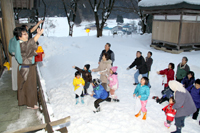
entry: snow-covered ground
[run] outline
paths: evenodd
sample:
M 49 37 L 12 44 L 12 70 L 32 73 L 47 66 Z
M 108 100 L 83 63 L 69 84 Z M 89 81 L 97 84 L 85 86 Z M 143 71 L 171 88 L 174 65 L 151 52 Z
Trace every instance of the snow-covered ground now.
M 151 38 L 151 34 L 140 35 L 136 34 L 129 36 L 109 36 L 108 31 L 104 32 L 104 36 L 100 38 L 95 38 L 96 31 L 92 31 L 89 37 L 84 29 L 84 25 L 88 24 L 88 22 L 81 23 L 81 27 L 74 27 L 74 37 L 60 37 L 68 35 L 68 30 L 63 18 L 56 18 L 57 27 L 53 29 L 55 32 L 51 34 L 52 37 L 45 36 L 40 38 L 39 41 L 45 52 L 46 56 L 40 69 L 43 82 L 43 87 L 46 91 L 52 108 L 53 115 L 51 115 L 51 121 L 70 116 L 71 118 L 70 123 L 61 126 L 67 126 L 69 132 L 72 133 L 133 133 L 168 133 L 175 130 L 174 121 L 169 129 L 164 126 L 164 122 L 166 119 L 164 112 L 160 110 L 168 104 L 166 102 L 160 105 L 150 98 L 155 95 L 161 96 L 160 92 L 163 88 L 162 83 L 162 77 L 156 74 L 156 71 L 167 68 L 168 64 L 172 62 L 177 66 L 180 62 L 183 56 L 187 56 L 189 60 L 188 65 L 190 66 L 191 70 L 195 72 L 195 77 L 200 79 L 200 62 L 199 57 L 200 51 L 185 52 L 180 54 L 172 54 L 156 50 L 150 47 Z M 107 42 L 111 43 L 111 48 L 114 52 L 116 61 L 114 62 L 114 66 L 118 66 L 119 89 L 115 92 L 120 100 L 120 103 L 113 103 L 105 102 L 101 103 L 101 112 L 95 114 L 93 113 L 94 107 L 94 101 L 95 99 L 89 96 L 85 96 L 85 104 L 81 104 L 75 105 L 75 97 L 72 83 L 74 76 L 76 70 L 72 68 L 73 64 L 81 68 L 88 63 L 91 65 L 91 69 L 98 67 L 98 62 L 99 56 L 104 47 Z M 152 70 L 150 74 L 150 82 L 152 87 L 150 90 L 150 96 L 147 105 L 147 121 L 142 120 L 142 116 L 138 118 L 135 118 L 133 92 L 136 86 L 133 86 L 134 80 L 133 76 L 136 71 L 132 69 L 128 71 L 126 69 L 134 60 L 136 56 L 136 51 L 142 51 L 145 58 L 148 51 L 152 51 L 153 55 L 153 60 Z M 191 116 L 186 118 L 185 122 L 185 126 L 182 131 L 184 133 L 199 133 L 200 127 L 197 121 L 192 120 Z M 116 20 L 108 21 L 108 25 L 114 25 L 115 21 Z M 93 78 L 99 77 L 96 73 L 92 73 Z

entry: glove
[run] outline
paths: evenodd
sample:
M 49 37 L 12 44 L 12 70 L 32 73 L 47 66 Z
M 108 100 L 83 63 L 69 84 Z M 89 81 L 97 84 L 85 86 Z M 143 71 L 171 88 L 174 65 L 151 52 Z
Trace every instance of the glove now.
M 137 70 L 137 68 L 135 67 L 132 69 Z
M 130 70 L 129 66 L 126 70 Z

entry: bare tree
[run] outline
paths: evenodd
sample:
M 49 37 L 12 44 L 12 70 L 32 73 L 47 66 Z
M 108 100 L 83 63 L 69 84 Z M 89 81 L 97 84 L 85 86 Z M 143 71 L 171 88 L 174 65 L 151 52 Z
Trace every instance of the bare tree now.
M 103 36 L 102 35 L 104 25 L 109 17 L 113 8 L 115 1 L 116 0 L 88 0 L 88 2 L 89 2 L 94 14 L 95 18 L 96 25 L 97 31 L 97 37 Z M 100 16 L 101 18 L 101 23 L 100 20 Z M 100 13 L 101 15 L 101 16 L 99 15 Z
M 70 2 L 65 2 L 65 0 L 62 0 L 64 8 L 67 18 L 69 26 L 69 36 L 72 36 L 73 34 L 73 29 L 76 17 L 77 7 L 78 0 L 70 0 Z
M 137 13 L 140 18 L 142 23 L 141 22 L 142 26 L 142 30 L 143 34 L 146 32 L 147 26 L 146 20 L 148 16 L 148 14 L 143 14 L 141 10 L 138 5 L 138 3 L 142 0 L 120 0 L 124 2 L 124 6 L 116 6 L 115 5 L 114 10 L 120 10 L 124 12 L 131 13 L 129 12 Z

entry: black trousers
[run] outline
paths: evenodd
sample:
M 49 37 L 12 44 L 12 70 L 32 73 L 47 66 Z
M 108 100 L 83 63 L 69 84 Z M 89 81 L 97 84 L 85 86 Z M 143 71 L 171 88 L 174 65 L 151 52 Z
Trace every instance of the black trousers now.
M 107 97 L 106 99 L 97 99 L 94 103 L 95 108 L 98 108 L 100 105 L 99 104 L 104 101 L 111 102 L 111 98 Z
M 196 120 L 198 116 L 199 112 L 199 108 L 196 109 L 198 110 L 194 113 L 192 118 Z
M 84 94 L 87 94 L 87 89 L 89 88 L 90 84 L 90 82 L 87 82 L 84 87 Z
M 178 117 L 176 118 L 175 116 L 175 125 L 178 127 L 184 127 L 184 124 L 185 116 L 181 116 L 183 117 Z
M 75 98 L 79 98 L 79 96 L 80 95 L 75 94 Z M 80 96 L 83 97 L 84 97 L 83 92 L 82 90 L 82 94 Z
M 167 123 L 170 124 L 171 124 L 172 121 L 167 120 Z

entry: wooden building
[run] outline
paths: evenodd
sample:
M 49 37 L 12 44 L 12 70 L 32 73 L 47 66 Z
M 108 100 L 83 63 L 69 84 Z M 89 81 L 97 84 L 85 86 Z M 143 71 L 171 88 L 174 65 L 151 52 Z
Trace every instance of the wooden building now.
M 161 1 L 163 0 L 143 0 L 139 3 L 140 9 L 144 11 L 142 12 L 145 14 L 151 14 L 153 15 L 152 36 L 152 42 L 151 46 L 160 48 L 163 47 L 167 49 L 174 49 L 180 51 L 195 49 L 199 49 L 200 43 L 200 0 L 193 0 L 194 2 L 193 3 L 188 0 L 183 0 L 180 4 L 180 0 L 179 1 L 179 3 L 176 3 L 176 0 L 172 1 L 171 3 L 166 1 L 167 0 Z

